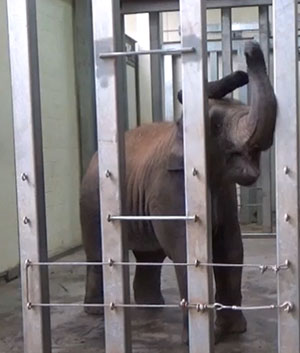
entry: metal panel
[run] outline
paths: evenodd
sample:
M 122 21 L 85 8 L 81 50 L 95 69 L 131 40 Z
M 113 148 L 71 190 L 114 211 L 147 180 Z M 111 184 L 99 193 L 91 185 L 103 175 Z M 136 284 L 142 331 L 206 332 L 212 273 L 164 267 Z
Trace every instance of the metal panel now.
M 219 79 L 219 68 L 218 53 L 217 51 L 213 51 L 209 53 L 210 67 L 210 80 L 213 81 L 214 81 Z
M 152 117 L 153 121 L 161 121 L 163 118 L 163 92 L 162 88 L 163 86 L 162 82 L 163 76 L 163 72 L 162 57 L 159 55 L 152 55 L 150 59 L 151 61 L 151 80 L 152 102 Z M 152 12 L 149 14 L 150 34 L 150 49 L 161 49 L 162 41 L 162 27 L 161 14 L 157 12 Z
M 165 1 L 157 0 L 121 0 L 122 8 L 122 13 L 127 14 L 133 13 L 152 12 L 177 11 L 179 11 L 179 0 L 163 0 Z M 232 7 L 243 7 L 265 5 L 272 5 L 272 0 L 207 0 L 207 8 L 210 9 Z
M 47 261 L 47 247 L 46 224 L 44 190 L 44 179 L 42 149 L 42 138 L 39 81 L 39 75 L 36 18 L 36 5 L 34 0 L 19 0 L 11 1 L 7 0 L 10 60 L 12 88 L 15 149 L 15 161 L 16 165 L 19 233 L 22 292 L 24 340 L 24 353 L 51 353 L 50 319 L 49 308 L 38 308 L 30 309 L 26 307 L 27 297 L 25 262 L 28 258 L 33 261 Z M 31 302 L 44 303 L 49 302 L 48 279 L 48 268 L 30 268 L 30 276 L 31 280 L 29 284 L 30 298 Z
M 276 129 L 276 175 L 277 183 L 276 187 L 277 205 L 277 262 L 287 259 L 291 262 L 291 270 L 278 274 L 278 302 L 291 301 L 295 304 L 292 313 L 278 312 L 279 323 L 278 338 L 279 353 L 292 353 L 299 352 L 300 343 L 299 292 L 299 203 L 299 172 L 298 168 L 299 158 L 299 134 L 298 87 L 298 77 L 297 28 L 297 0 L 274 0 L 273 12 L 274 56 L 275 79 L 274 79 L 279 111 Z
M 223 77 L 230 74 L 232 71 L 232 21 L 231 8 L 224 8 L 221 10 L 222 30 L 222 59 Z
M 260 184 L 262 188 L 262 207 L 258 207 L 258 215 L 261 215 L 261 221 L 263 228 L 263 232 L 271 232 L 272 228 L 272 216 L 271 193 L 271 149 L 262 153 L 261 160 L 261 171 Z M 269 37 L 270 39 L 269 20 L 269 10 L 268 6 L 260 6 L 259 9 L 259 30 L 260 44 L 263 51 L 268 72 L 269 72 L 270 54 L 270 44 Z
M 122 214 L 122 198 L 123 182 L 125 173 L 124 166 L 124 138 L 121 115 L 124 102 L 120 93 L 124 87 L 121 81 L 124 77 L 120 65 L 124 62 L 124 58 L 99 59 L 100 53 L 107 52 L 123 51 L 119 2 L 114 0 L 92 0 L 95 72 L 96 76 L 96 107 L 98 140 L 99 174 L 101 201 L 102 252 L 104 261 L 111 259 L 118 261 L 127 260 L 124 253 L 122 231 L 124 226 L 119 222 L 109 222 L 107 218 L 108 214 Z M 127 314 L 124 308 L 112 309 L 105 307 L 105 341 L 107 353 L 124 352 L 130 352 L 130 337 L 126 331 L 129 327 L 126 318 Z M 104 282 L 104 304 L 120 304 L 128 302 L 128 285 L 123 267 L 104 266 L 103 270 Z
M 78 110 L 80 130 L 81 175 L 83 175 L 89 163 L 92 156 L 95 152 L 97 147 L 95 107 L 95 94 L 94 75 L 93 56 L 92 27 L 91 0 L 84 1 L 80 0 L 74 0 L 74 36 L 76 56 L 75 54 L 76 85 L 78 101 Z
M 174 106 L 175 104 L 173 92 L 173 81 L 174 83 L 173 74 L 173 60 L 171 55 L 167 55 L 163 57 L 164 63 L 164 87 L 165 91 L 164 110 L 164 120 L 169 121 L 173 121 L 174 119 Z
M 210 242 L 211 236 L 209 195 L 207 188 L 206 149 L 206 131 L 208 122 L 206 88 L 207 78 L 206 22 L 206 1 L 200 0 L 180 0 L 181 14 L 182 45 L 196 47 L 196 53 L 183 55 L 182 60 L 184 137 L 186 214 L 198 214 L 200 221 L 187 223 L 187 261 L 191 262 L 197 259 L 204 262 L 211 262 L 211 246 Z M 208 311 L 199 314 L 196 310 L 189 310 L 189 335 L 190 353 L 196 353 L 203 352 L 208 353 L 212 352 L 212 313 Z M 210 303 L 212 295 L 211 271 L 207 268 L 188 267 L 188 303 Z M 197 172 L 193 172 L 194 167 Z

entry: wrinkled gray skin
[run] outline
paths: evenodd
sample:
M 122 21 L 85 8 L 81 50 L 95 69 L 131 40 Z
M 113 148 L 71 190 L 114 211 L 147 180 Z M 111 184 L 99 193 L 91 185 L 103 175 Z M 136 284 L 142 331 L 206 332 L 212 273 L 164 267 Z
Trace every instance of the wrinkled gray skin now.
M 250 107 L 229 99 L 219 99 L 234 89 L 247 83 L 248 79 L 246 73 L 238 72 L 208 85 L 208 96 L 218 98 L 209 100 L 209 113 L 211 125 L 211 133 L 208 139 L 209 161 L 209 184 L 212 196 L 213 250 L 213 261 L 220 263 L 243 263 L 243 249 L 238 219 L 235 183 L 242 185 L 249 185 L 255 182 L 259 175 L 260 152 L 272 146 L 276 115 L 276 99 L 267 75 L 262 52 L 258 44 L 254 42 L 247 42 L 245 49 L 251 95 Z M 132 215 L 185 215 L 184 187 L 182 119 L 175 123 L 156 123 L 139 127 L 126 133 L 126 213 Z M 148 222 L 130 222 L 128 228 L 129 247 L 133 250 L 137 262 L 162 262 L 166 256 L 175 262 L 186 262 L 186 248 L 185 223 L 181 221 L 150 221 Z M 80 205 L 83 240 L 87 261 L 101 261 L 101 242 L 99 213 L 98 157 L 94 154 L 82 183 Z M 134 281 L 134 295 L 136 303 L 164 303 L 160 287 L 161 267 L 144 267 L 140 266 L 136 269 Z M 242 271 L 238 268 L 214 268 L 216 287 L 215 301 L 229 305 L 242 305 L 241 284 Z M 218 341 L 224 334 L 245 332 L 246 328 L 246 321 L 241 311 L 225 311 L 217 311 L 215 335 Z M 90 266 L 87 270 L 85 303 L 103 302 L 101 268 Z M 181 298 L 187 298 L 186 267 L 175 267 Z M 183 341 L 188 342 L 188 326 L 187 313 L 183 311 Z M 86 308 L 89 313 L 100 313 L 94 308 Z

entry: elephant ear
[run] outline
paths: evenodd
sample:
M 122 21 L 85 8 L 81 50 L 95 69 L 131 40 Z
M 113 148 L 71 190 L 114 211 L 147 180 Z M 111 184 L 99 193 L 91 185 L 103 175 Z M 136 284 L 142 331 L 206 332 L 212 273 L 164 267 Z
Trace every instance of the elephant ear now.
M 170 150 L 167 162 L 167 170 L 170 171 L 180 171 L 184 170 L 184 166 L 183 147 L 183 125 L 182 116 L 181 118 L 176 124 L 177 129 L 175 138 Z

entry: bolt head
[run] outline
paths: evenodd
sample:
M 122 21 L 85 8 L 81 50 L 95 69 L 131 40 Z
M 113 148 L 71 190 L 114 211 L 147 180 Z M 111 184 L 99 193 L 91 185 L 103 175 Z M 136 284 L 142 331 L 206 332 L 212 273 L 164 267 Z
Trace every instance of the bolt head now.
M 197 176 L 199 173 L 197 169 L 195 168 L 193 168 L 192 173 L 193 176 Z
M 284 172 L 286 175 L 289 174 L 289 170 L 290 171 L 288 167 L 286 165 L 283 170 L 284 170 Z
M 30 223 L 30 221 L 28 217 L 24 217 L 23 219 L 23 223 L 26 225 Z
M 22 173 L 21 176 L 21 180 L 23 181 L 27 181 L 28 179 L 28 175 L 26 173 Z

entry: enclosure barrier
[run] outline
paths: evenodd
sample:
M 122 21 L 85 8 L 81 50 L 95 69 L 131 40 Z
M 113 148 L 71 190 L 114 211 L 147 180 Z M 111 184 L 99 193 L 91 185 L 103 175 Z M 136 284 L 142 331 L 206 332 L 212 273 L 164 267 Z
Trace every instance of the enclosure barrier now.
M 211 262 L 209 194 L 207 190 L 205 134 L 206 130 L 206 100 L 204 86 L 206 79 L 206 44 L 205 39 L 206 23 L 205 18 L 206 0 L 180 0 L 183 66 L 183 90 L 184 140 L 190 142 L 184 146 L 185 162 L 186 212 L 188 216 L 158 216 L 149 218 L 163 220 L 178 219 L 187 221 L 187 263 L 167 264 L 129 262 L 122 243 L 122 221 L 150 219 L 146 217 L 122 216 L 122 184 L 124 169 L 124 145 L 120 115 L 124 102 L 121 94 L 123 74 L 121 68 L 124 52 L 121 27 L 123 23 L 119 1 L 109 0 L 92 0 L 95 53 L 95 61 L 100 185 L 101 189 L 101 209 L 103 244 L 103 258 L 110 260 L 99 263 L 72 262 L 66 263 L 47 263 L 46 233 L 39 84 L 35 0 L 30 0 L 7 1 L 8 13 L 10 57 L 11 66 L 17 181 L 19 226 L 22 272 L 22 294 L 25 353 L 51 353 L 51 341 L 49 306 L 102 306 L 105 310 L 106 353 L 130 353 L 130 334 L 126 316 L 126 309 L 138 307 L 151 308 L 163 307 L 189 309 L 189 349 L 190 353 L 213 353 L 212 334 L 212 310 L 278 310 L 279 326 L 279 353 L 294 353 L 299 351 L 299 218 L 298 134 L 297 41 L 297 0 L 274 0 L 274 18 L 275 82 L 279 111 L 276 137 L 277 141 L 277 245 L 278 253 L 276 265 L 251 264 L 217 264 Z M 253 267 L 263 272 L 271 270 L 278 274 L 278 304 L 248 307 L 244 306 L 230 306 L 212 302 L 211 267 Z M 186 266 L 188 270 L 188 297 L 175 304 L 155 305 L 138 305 L 129 303 L 128 292 L 128 266 Z M 64 303 L 50 303 L 49 299 L 47 267 L 51 266 L 83 266 L 96 265 L 103 266 L 104 278 L 104 304 Z M 208 5 L 217 7 L 268 4 L 271 1 L 222 1 L 207 0 Z M 141 7 L 141 1 L 127 0 L 127 6 Z M 151 50 L 146 54 L 165 54 L 167 51 Z M 205 195 L 200 205 L 193 195 Z M 194 245 L 199 241 L 207 245 L 200 248 Z M 292 34 L 293 41 L 287 40 L 287 34 Z M 126 1 L 123 2 L 122 12 L 126 7 Z M 129 55 L 137 55 L 141 53 L 135 52 Z M 158 7 L 163 6 L 160 0 Z

